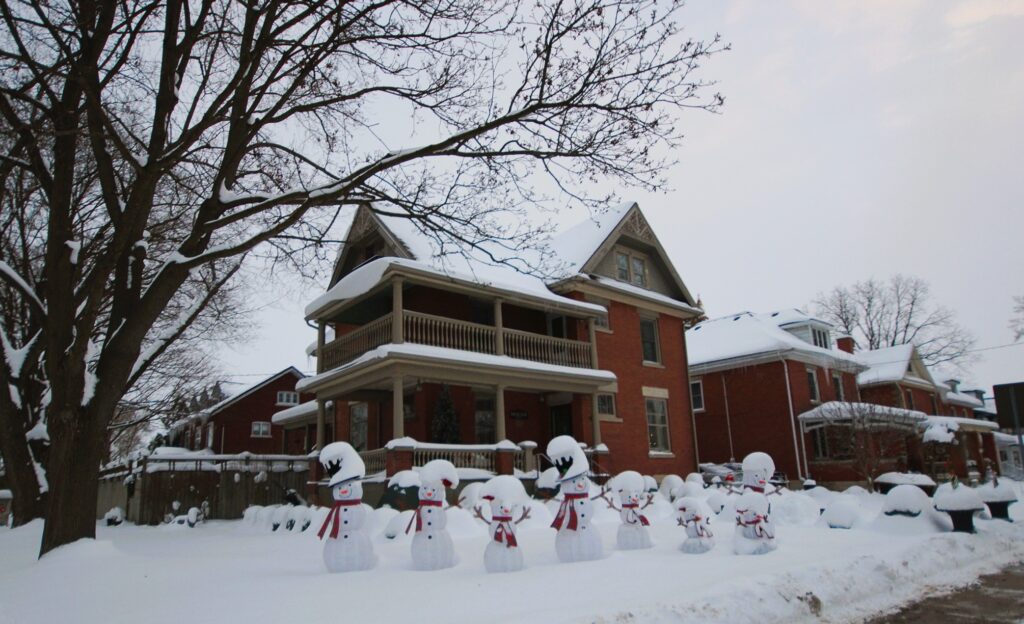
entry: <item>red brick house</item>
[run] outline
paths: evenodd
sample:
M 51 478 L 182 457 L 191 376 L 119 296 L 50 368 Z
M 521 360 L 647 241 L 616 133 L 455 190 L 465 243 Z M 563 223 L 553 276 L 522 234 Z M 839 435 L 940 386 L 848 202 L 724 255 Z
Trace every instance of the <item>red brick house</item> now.
M 317 401 L 284 411 L 274 419 L 288 430 L 318 431 L 315 447 L 335 439 L 348 441 L 363 453 L 369 470 L 382 469 L 381 453 L 390 440 L 428 442 L 441 388 L 448 387 L 458 422 L 459 444 L 468 445 L 461 456 L 452 445 L 432 451 L 464 464 L 493 468 L 474 454 L 504 440 L 538 443 L 541 452 L 553 435 L 570 434 L 598 451 L 597 462 L 608 471 L 630 468 L 653 474 L 688 472 L 696 468 L 688 391 L 684 323 L 702 313 L 636 204 L 624 204 L 597 221 L 589 220 L 565 231 L 551 243 L 559 264 L 556 276 L 546 280 L 458 255 L 439 257 L 431 242 L 408 220 L 360 206 L 344 239 L 328 291 L 307 307 L 307 319 L 318 323 L 317 375 L 299 383 L 300 390 L 315 394 Z M 396 213 L 400 209 L 386 204 L 381 211 Z
M 700 462 L 720 463 L 741 461 L 746 454 L 755 451 L 768 452 L 789 479 L 802 479 L 813 473 L 813 463 L 826 452 L 814 434 L 802 434 L 798 416 L 828 401 L 858 401 L 856 374 L 865 368 L 850 353 L 838 347 L 851 348 L 849 339 L 832 340 L 832 325 L 794 309 L 763 314 L 741 313 L 701 322 L 687 331 L 690 366 L 690 384 Z
M 173 428 L 169 433 L 169 445 L 195 450 L 211 449 L 215 454 L 235 454 L 243 452 L 258 454 L 276 454 L 293 451 L 302 454 L 302 449 L 287 449 L 284 443 L 284 428 L 272 424 L 273 415 L 284 408 L 300 404 L 304 400 L 310 400 L 313 396 L 296 392 L 296 383 L 306 376 L 294 367 L 288 367 L 247 389 L 193 415 Z

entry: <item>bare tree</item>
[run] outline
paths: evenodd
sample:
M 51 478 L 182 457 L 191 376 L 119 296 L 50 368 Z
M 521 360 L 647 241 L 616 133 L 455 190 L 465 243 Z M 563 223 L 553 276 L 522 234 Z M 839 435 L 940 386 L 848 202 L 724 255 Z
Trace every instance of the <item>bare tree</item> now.
M 904 344 L 914 344 L 926 365 L 949 363 L 962 365 L 968 362 L 970 351 L 976 340 L 969 331 L 957 323 L 953 311 L 932 302 L 929 284 L 920 278 L 895 275 L 887 281 L 871 279 L 848 286 L 838 286 L 828 293 L 819 293 L 813 303 L 817 315 L 830 322 L 841 331 L 850 335 L 865 349 L 876 349 Z
M 885 470 L 886 464 L 906 462 L 906 436 L 915 434 L 916 421 L 906 416 L 905 411 L 872 404 L 834 401 L 824 404 L 815 410 L 819 416 L 807 429 L 820 431 L 817 444 L 823 445 L 829 459 L 849 461 L 855 472 L 873 488 L 875 479 Z
M 488 259 L 530 270 L 522 254 L 542 232 L 524 213 L 542 199 L 531 181 L 535 172 L 547 174 L 563 196 L 594 207 L 609 199 L 588 194 L 600 177 L 651 189 L 660 188 L 668 151 L 679 145 L 678 113 L 688 108 L 715 110 L 723 100 L 695 76 L 701 62 L 723 46 L 718 42 L 682 38 L 678 25 L 680 5 L 649 0 L 582 0 L 520 4 L 514 1 L 432 0 L 321 1 L 293 0 L 96 0 L 69 4 L 25 0 L 1 3 L 0 114 L 12 139 L 2 161 L 31 177 L 44 197 L 45 250 L 38 267 L 8 267 L 1 273 L 34 319 L 47 382 L 46 419 L 52 441 L 47 508 L 41 553 L 94 533 L 97 473 L 111 421 L 130 381 L 188 329 L 206 303 L 187 294 L 195 281 L 225 280 L 249 251 L 297 261 L 317 255 L 344 202 L 388 200 L 436 242 L 440 253 L 470 248 Z M 396 150 L 368 146 L 367 140 L 384 125 L 408 119 L 430 130 L 420 147 Z M 160 320 L 177 299 L 182 311 L 161 329 Z M 81 184 L 86 168 L 96 183 Z M 150 244 L 159 231 L 162 251 Z
M 1024 295 L 1014 297 L 1013 317 L 1011 318 L 1010 327 L 1014 334 L 1014 340 L 1018 341 L 1024 338 Z

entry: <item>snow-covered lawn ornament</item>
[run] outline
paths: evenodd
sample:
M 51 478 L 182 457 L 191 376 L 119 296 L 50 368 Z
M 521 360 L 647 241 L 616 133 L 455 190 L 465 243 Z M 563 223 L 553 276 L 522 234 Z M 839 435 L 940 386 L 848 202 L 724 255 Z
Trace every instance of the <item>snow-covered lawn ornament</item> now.
M 885 496 L 882 511 L 886 516 L 903 516 L 916 518 L 929 506 L 930 500 L 927 494 L 917 486 L 908 484 L 901 484 L 891 488 Z
M 774 528 L 771 524 L 770 515 L 770 505 L 765 495 L 752 490 L 748 490 L 739 496 L 735 503 L 737 528 L 734 534 L 734 550 L 736 554 L 747 555 L 757 555 L 767 553 L 776 549 Z
M 480 500 L 486 501 L 490 507 L 490 519 L 484 517 L 479 506 L 473 508 L 477 517 L 489 525 L 491 538 L 485 549 L 484 556 L 485 569 L 490 573 L 513 572 L 524 569 L 523 554 L 516 535 L 516 526 L 530 517 L 529 500 L 521 481 L 517 478 L 510 475 L 499 475 L 489 480 L 480 490 Z M 519 517 L 514 520 L 514 513 L 519 513 Z
M 671 502 L 674 498 L 674 491 L 678 488 L 682 486 L 684 482 L 683 478 L 675 474 L 668 474 L 663 477 L 659 487 L 660 494 L 667 500 Z
M 769 483 L 775 471 L 775 465 L 773 459 L 765 452 L 753 452 L 746 456 L 742 463 L 743 489 L 766 494 L 777 493 L 779 489 Z
M 998 477 L 993 473 L 988 481 L 977 489 L 979 495 L 990 511 L 993 519 L 999 519 L 1013 522 L 1008 513 L 1009 506 L 1019 500 L 1012 485 L 1006 480 L 1000 481 Z
M 705 501 L 711 512 L 717 515 L 721 513 L 725 507 L 727 502 L 727 496 L 720 491 L 716 490 L 710 493 Z
M 411 551 L 414 568 L 418 570 L 436 570 L 451 567 L 457 562 L 451 537 L 447 530 L 447 520 L 444 509 L 447 487 L 457 487 L 459 480 L 455 466 L 447 460 L 431 460 L 420 469 L 419 504 L 406 529 L 407 534 L 415 525 L 415 533 L 412 540 Z
M 601 558 L 603 553 L 601 537 L 596 528 L 591 525 L 593 514 L 593 505 L 590 499 L 589 463 L 579 443 L 570 436 L 562 435 L 551 440 L 547 447 L 547 455 L 558 472 L 560 488 L 563 499 L 551 526 L 557 530 L 555 542 L 557 555 L 562 562 L 588 561 Z
M 714 536 L 710 529 L 711 520 L 710 515 L 700 500 L 692 497 L 686 497 L 676 500 L 677 520 L 678 524 L 684 527 L 688 538 L 681 544 L 680 548 L 683 552 L 691 554 L 702 554 L 712 549 L 714 545 Z
M 556 467 L 551 467 L 541 472 L 535 483 L 535 497 L 545 500 L 550 500 L 556 498 L 559 492 L 559 473 Z
M 325 446 L 320 455 L 320 461 L 327 473 L 331 475 L 329 482 L 334 503 L 318 532 L 318 538 L 325 540 L 323 554 L 325 566 L 331 572 L 345 572 L 373 569 L 377 561 L 371 542 L 365 530 L 366 512 L 362 502 L 362 487 L 361 480 L 365 475 L 365 465 L 358 452 L 347 442 L 335 442 Z
M 934 509 L 948 514 L 953 521 L 953 532 L 961 532 L 974 533 L 973 515 L 985 509 L 985 505 L 977 491 L 960 483 L 955 475 L 951 482 L 939 488 L 934 497 Z
M 650 523 L 647 517 L 640 512 L 652 503 L 654 495 L 646 492 L 644 478 L 640 473 L 633 471 L 624 471 L 613 478 L 610 489 L 618 495 L 620 506 L 616 507 L 615 503 L 610 499 L 606 497 L 606 492 L 602 492 L 601 496 L 607 503 L 609 507 L 619 512 L 621 521 L 617 535 L 617 545 L 620 550 L 634 550 L 647 549 L 653 547 L 647 527 Z
M 658 492 L 659 487 L 657 481 L 653 476 L 647 475 L 643 475 L 644 487 L 646 493 L 654 494 Z
M 860 508 L 859 501 L 851 496 L 839 494 L 833 496 L 826 501 L 819 500 L 819 505 L 823 504 L 827 505 L 821 512 L 821 522 L 833 529 L 852 529 L 860 517 Z

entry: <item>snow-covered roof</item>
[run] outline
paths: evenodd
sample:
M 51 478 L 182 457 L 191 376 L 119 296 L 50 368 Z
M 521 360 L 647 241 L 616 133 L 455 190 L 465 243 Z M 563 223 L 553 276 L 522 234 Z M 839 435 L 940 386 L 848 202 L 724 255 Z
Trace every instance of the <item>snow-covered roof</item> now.
M 1017 436 L 995 431 L 994 430 L 993 436 L 997 445 L 1000 446 L 1014 446 L 1020 444 Z
M 588 218 L 559 232 L 550 241 L 550 248 L 556 252 L 566 276 L 573 275 L 581 272 L 583 267 L 603 245 L 609 236 L 616 228 L 626 214 L 635 205 L 635 202 L 624 202 L 599 215 Z
M 943 400 L 947 402 L 976 409 L 984 409 L 984 403 L 972 395 L 961 392 L 952 392 L 948 387 L 941 383 L 941 387 L 947 389 L 943 395 Z
M 822 404 L 802 414 L 798 418 L 804 425 L 825 424 L 838 424 L 856 419 L 865 419 L 872 423 L 894 426 L 916 427 L 926 423 L 928 416 L 922 412 L 903 408 L 864 403 L 833 401 Z
M 951 431 L 965 430 L 963 431 L 997 431 L 999 427 L 997 423 L 978 419 L 947 416 L 941 416 L 929 415 L 927 419 L 927 426 L 938 425 L 944 426 Z
M 273 414 L 272 419 L 272 423 L 278 425 L 285 425 L 306 419 L 316 414 L 317 410 L 317 400 L 312 400 L 284 409 Z
M 896 382 L 903 380 L 906 376 L 914 351 L 913 345 L 906 344 L 889 347 L 858 352 L 856 357 L 869 368 L 858 375 L 858 384 L 863 385 Z
M 376 361 L 392 357 L 401 357 L 424 358 L 434 362 L 447 361 L 462 364 L 471 364 L 483 370 L 490 369 L 510 369 L 528 371 L 535 373 L 571 376 L 607 383 L 615 382 L 616 376 L 610 371 L 540 363 L 521 359 L 411 343 L 399 343 L 382 345 L 339 367 L 312 377 L 305 378 L 297 384 L 297 391 L 304 392 L 326 381 L 343 375 L 355 369 Z
M 391 272 L 403 270 L 417 272 L 463 284 L 488 287 L 504 295 L 533 299 L 540 304 L 565 309 L 571 309 L 590 315 L 607 313 L 603 306 L 575 300 L 551 292 L 540 278 L 522 273 L 506 266 L 481 265 L 470 269 L 466 272 L 436 266 L 435 264 L 395 257 L 384 257 L 370 261 L 347 274 L 325 293 L 305 307 L 306 318 L 311 318 L 332 305 L 364 295 L 382 282 L 385 276 Z
M 795 325 L 800 312 L 793 310 L 758 314 L 745 312 L 703 321 L 686 332 L 687 353 L 690 366 L 695 367 L 734 360 L 737 365 L 759 357 L 780 357 L 786 354 L 800 354 L 833 367 L 860 370 L 862 366 L 855 357 L 841 350 L 818 347 L 800 338 L 782 327 L 780 321 L 787 326 Z M 811 321 L 813 317 L 802 315 L 805 322 Z
M 581 275 L 575 276 L 575 279 L 584 280 L 599 284 L 607 289 L 618 291 L 624 294 L 656 304 L 677 309 L 692 314 L 702 314 L 703 310 L 679 300 L 649 289 L 642 288 L 629 283 L 598 275 Z
M 263 388 L 286 374 L 291 374 L 300 380 L 306 376 L 294 366 L 289 366 L 256 384 L 213 405 L 203 409 L 172 425 L 168 428 L 168 432 L 173 432 L 183 427 L 189 422 L 197 419 L 206 420 L 229 406 Z

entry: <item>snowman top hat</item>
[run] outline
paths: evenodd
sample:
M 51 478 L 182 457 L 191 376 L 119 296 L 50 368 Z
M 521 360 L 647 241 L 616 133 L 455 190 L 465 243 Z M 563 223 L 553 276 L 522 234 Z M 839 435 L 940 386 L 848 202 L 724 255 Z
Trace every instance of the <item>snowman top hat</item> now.
M 583 450 L 575 439 L 567 435 L 554 437 L 547 445 L 547 454 L 559 474 L 558 482 L 570 480 L 584 475 L 590 471 L 589 462 Z
M 348 442 L 334 442 L 325 446 L 319 455 L 319 459 L 325 471 L 330 475 L 329 486 L 333 487 L 342 483 L 365 477 L 365 464 L 355 449 Z

